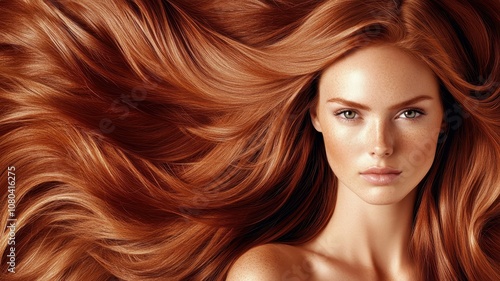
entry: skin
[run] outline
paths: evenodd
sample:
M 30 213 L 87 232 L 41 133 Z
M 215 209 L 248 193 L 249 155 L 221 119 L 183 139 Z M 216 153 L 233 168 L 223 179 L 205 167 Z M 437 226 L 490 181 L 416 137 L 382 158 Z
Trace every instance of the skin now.
M 411 232 L 411 225 L 417 186 L 429 170 L 434 160 L 439 130 L 442 126 L 443 112 L 438 83 L 433 73 L 423 62 L 400 49 L 386 44 L 361 49 L 336 62 L 324 71 L 319 82 L 319 91 L 316 106 L 311 109 L 312 122 L 316 130 L 323 135 L 328 162 L 337 178 L 338 190 L 334 214 L 326 227 L 316 238 L 304 245 L 292 246 L 275 244 L 261 246 L 250 250 L 237 260 L 229 272 L 227 280 L 412 280 L 414 268 L 407 249 Z M 381 168 L 391 167 L 396 173 L 389 182 L 373 183 L 361 174 L 372 167 Z

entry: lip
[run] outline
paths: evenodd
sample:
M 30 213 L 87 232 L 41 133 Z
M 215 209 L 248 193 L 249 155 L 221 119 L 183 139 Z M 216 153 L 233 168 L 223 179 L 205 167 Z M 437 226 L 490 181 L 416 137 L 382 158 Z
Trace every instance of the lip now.
M 387 167 L 374 167 L 366 170 L 360 173 L 361 177 L 370 183 L 379 186 L 388 185 L 392 183 L 398 179 L 402 171 Z

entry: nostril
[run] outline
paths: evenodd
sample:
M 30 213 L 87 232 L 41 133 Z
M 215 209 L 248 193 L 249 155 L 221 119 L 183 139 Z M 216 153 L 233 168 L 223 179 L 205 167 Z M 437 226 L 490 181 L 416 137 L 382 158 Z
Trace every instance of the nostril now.
M 375 156 L 380 156 L 378 157 L 385 156 L 389 156 L 391 155 L 393 151 L 391 147 L 375 147 L 370 153 L 370 155 Z

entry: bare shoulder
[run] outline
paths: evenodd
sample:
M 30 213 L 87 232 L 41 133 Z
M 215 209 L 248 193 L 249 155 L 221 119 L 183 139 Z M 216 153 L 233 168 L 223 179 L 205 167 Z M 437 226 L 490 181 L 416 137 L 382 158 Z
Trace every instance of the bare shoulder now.
M 287 275 L 294 265 L 301 261 L 301 252 L 295 249 L 295 247 L 281 244 L 267 244 L 252 248 L 237 259 L 230 269 L 227 276 L 227 281 L 266 281 L 287 280 Z

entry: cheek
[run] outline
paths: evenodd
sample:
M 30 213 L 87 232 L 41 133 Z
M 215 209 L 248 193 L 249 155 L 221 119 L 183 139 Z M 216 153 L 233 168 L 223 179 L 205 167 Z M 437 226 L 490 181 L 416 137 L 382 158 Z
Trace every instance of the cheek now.
M 355 163 L 355 159 L 359 156 L 359 149 L 364 145 L 359 145 L 359 141 L 358 136 L 351 131 L 341 128 L 334 130 L 329 130 L 323 133 L 325 147 L 327 159 L 332 170 L 337 173 L 339 171 L 347 169 L 351 164 Z
M 422 170 L 421 173 L 426 173 L 434 160 L 439 130 L 437 127 L 436 129 L 412 131 L 402 136 L 402 137 L 399 141 L 399 152 L 400 156 L 404 157 L 405 162 L 416 168 L 416 171 Z

